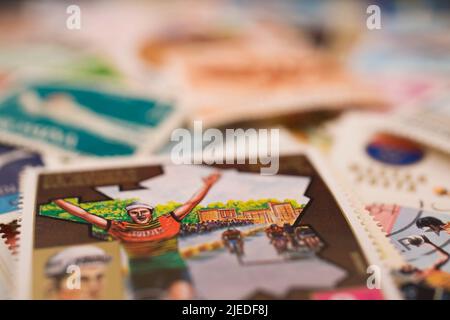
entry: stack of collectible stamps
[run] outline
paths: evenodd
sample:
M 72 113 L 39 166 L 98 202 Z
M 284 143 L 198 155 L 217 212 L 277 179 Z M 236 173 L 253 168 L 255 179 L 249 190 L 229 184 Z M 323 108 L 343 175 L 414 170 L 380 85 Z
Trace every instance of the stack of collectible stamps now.
M 157 3 L 136 1 L 84 3 L 78 8 L 82 19 L 59 2 L 38 4 L 29 1 L 18 7 L 0 9 L 0 34 L 0 299 L 237 299 L 450 299 L 450 68 L 444 19 L 419 36 L 416 25 L 403 24 L 404 14 L 393 15 L 383 23 L 390 26 L 372 33 L 364 23 L 332 32 L 324 25 L 321 36 L 314 32 L 301 4 L 286 3 L 261 10 L 259 6 L 197 1 L 189 4 L 194 10 L 185 11 L 186 2 Z M 317 7 L 316 17 L 330 9 L 325 2 Z

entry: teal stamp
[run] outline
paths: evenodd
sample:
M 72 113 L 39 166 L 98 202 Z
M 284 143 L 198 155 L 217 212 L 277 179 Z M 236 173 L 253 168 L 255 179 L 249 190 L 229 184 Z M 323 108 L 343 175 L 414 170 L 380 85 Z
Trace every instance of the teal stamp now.
M 107 91 L 80 87 L 56 85 L 35 85 L 23 88 L 11 95 L 4 98 L 0 103 L 0 132 L 4 132 L 11 136 L 17 136 L 31 145 L 48 146 L 65 152 L 89 156 L 125 156 L 132 155 L 144 150 L 149 151 L 158 144 L 162 132 L 166 132 L 176 122 L 178 111 L 172 104 L 151 99 L 114 93 Z

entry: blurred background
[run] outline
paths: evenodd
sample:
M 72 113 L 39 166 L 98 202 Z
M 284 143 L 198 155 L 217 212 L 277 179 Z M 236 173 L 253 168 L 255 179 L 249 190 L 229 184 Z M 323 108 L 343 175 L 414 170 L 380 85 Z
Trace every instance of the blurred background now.
M 202 120 L 205 127 L 229 128 L 238 127 L 283 127 L 296 139 L 326 148 L 333 138 L 322 127 L 349 109 L 391 113 L 407 107 L 448 84 L 450 72 L 449 1 L 343 1 L 2 1 L 0 19 L 0 91 L 3 96 L 19 85 L 47 81 L 108 88 L 118 91 L 134 92 L 174 102 L 186 115 L 180 126 L 190 127 L 193 120 Z M 376 5 L 380 10 L 378 20 L 376 14 L 371 5 Z M 71 17 L 79 13 L 79 27 Z

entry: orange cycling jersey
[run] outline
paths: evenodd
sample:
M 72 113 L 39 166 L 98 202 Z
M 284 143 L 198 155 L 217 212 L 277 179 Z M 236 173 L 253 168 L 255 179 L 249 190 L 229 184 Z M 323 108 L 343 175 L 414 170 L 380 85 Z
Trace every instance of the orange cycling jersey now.
M 108 227 L 106 231 L 115 238 L 124 242 L 139 242 L 154 241 L 172 238 L 178 234 L 180 230 L 180 222 L 170 213 L 168 213 L 155 219 L 146 224 L 140 224 L 122 221 L 108 220 Z
M 106 230 L 112 237 L 122 242 L 130 257 L 155 256 L 170 251 L 177 251 L 177 243 L 176 238 L 180 230 L 180 222 L 172 212 L 161 216 L 145 224 L 140 224 L 122 221 L 108 220 L 108 226 Z

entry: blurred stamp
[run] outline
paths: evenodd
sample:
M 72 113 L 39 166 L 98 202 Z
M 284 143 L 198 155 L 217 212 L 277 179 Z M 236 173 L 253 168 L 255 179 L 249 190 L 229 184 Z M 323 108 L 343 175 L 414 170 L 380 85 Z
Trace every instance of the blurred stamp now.
M 19 189 L 19 181 L 21 172 L 27 167 L 43 166 L 43 157 L 37 153 L 28 151 L 21 148 L 14 147 L 7 145 L 0 145 L 0 223 L 9 222 L 17 218 L 17 213 L 20 200 Z
M 61 154 L 104 157 L 105 156 L 126 156 L 149 152 L 159 146 L 179 122 L 181 118 L 178 109 L 172 104 L 141 97 L 119 94 L 91 88 L 60 85 L 50 85 L 40 84 L 21 88 L 16 92 L 3 98 L 0 103 L 0 131 L 4 140 L 10 140 L 35 149 L 45 151 L 50 150 Z
M 394 114 L 391 123 L 390 130 L 418 140 L 442 151 L 450 155 L 450 84 L 429 94 L 416 102 L 416 107 L 405 108 Z
M 433 211 L 450 208 L 450 198 L 445 191 L 449 189 L 450 165 L 445 154 L 417 140 L 411 139 L 411 135 L 402 135 L 394 133 L 392 129 L 386 129 L 386 117 L 371 115 L 350 114 L 340 120 L 339 127 L 335 132 L 335 143 L 330 151 L 332 160 L 343 179 L 352 186 L 358 195 L 366 204 L 373 203 L 391 203 Z
M 351 188 L 365 205 L 366 210 L 363 218 L 367 221 L 372 220 L 378 225 L 370 230 L 375 234 L 374 239 L 378 246 L 384 253 L 384 261 L 391 269 L 398 287 L 405 299 L 448 299 L 450 291 L 449 219 L 450 199 L 448 189 L 450 167 L 447 156 L 438 150 L 410 139 L 411 135 L 399 135 L 385 129 L 386 118 L 353 114 L 341 119 L 340 128 L 336 131 L 335 142 L 331 155 L 342 180 Z M 386 240 L 394 245 L 395 251 L 385 250 Z M 384 233 L 383 239 L 376 236 L 380 230 Z

